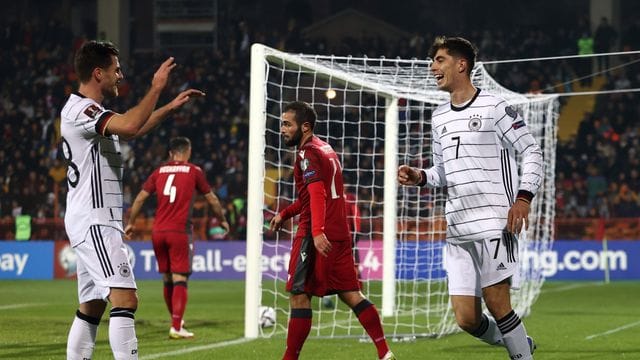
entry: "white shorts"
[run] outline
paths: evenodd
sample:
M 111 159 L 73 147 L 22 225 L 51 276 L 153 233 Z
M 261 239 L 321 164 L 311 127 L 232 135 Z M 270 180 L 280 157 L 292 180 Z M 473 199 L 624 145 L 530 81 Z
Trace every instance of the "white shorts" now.
M 78 295 L 80 304 L 93 300 L 100 300 L 107 301 L 111 288 L 128 288 L 133 289 L 137 288 L 128 256 L 128 251 L 122 241 L 122 233 L 114 228 L 100 225 L 92 225 L 84 240 L 74 248 L 77 256 Z
M 446 243 L 444 257 L 444 267 L 447 272 L 449 295 L 462 295 L 482 297 L 482 289 L 512 277 L 512 287 L 517 288 L 519 275 L 517 238 L 512 234 L 504 232 L 501 239 L 489 239 L 458 244 Z

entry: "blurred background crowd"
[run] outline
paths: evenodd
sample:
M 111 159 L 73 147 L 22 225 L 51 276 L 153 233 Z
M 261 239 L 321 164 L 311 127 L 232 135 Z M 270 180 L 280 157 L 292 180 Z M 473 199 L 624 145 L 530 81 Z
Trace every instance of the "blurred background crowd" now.
M 250 44 L 259 42 L 284 51 L 293 52 L 379 57 L 424 58 L 436 34 L 461 35 L 478 44 L 480 60 L 529 58 L 640 49 L 640 16 L 622 16 L 614 27 L 605 16 L 593 23 L 584 6 L 575 11 L 568 2 L 558 1 L 559 13 L 543 21 L 544 13 L 526 21 L 486 9 L 475 14 L 484 21 L 472 21 L 465 15 L 448 22 L 423 9 L 405 17 L 386 10 L 381 1 L 368 5 L 361 1 L 345 1 L 341 9 L 333 2 L 316 10 L 306 1 L 279 1 L 284 6 L 268 10 L 267 5 L 252 7 L 248 1 L 229 2 L 219 1 L 216 15 L 220 26 L 213 45 L 177 48 L 151 46 L 144 38 L 132 35 L 130 57 L 122 59 L 125 81 L 121 84 L 120 97 L 106 102 L 105 107 L 121 112 L 135 105 L 147 90 L 157 65 L 170 54 L 176 57 L 179 65 L 161 103 L 166 102 L 182 89 L 189 87 L 203 89 L 207 94 L 206 99 L 193 103 L 145 137 L 122 144 L 125 161 L 125 207 L 129 206 L 146 178 L 167 156 L 168 139 L 178 135 L 190 137 L 194 149 L 191 161 L 203 168 L 211 185 L 225 206 L 232 230 L 227 239 L 245 239 L 248 149 Z M 36 219 L 54 219 L 63 217 L 66 192 L 66 168 L 59 149 L 59 112 L 68 95 L 78 87 L 72 64 L 74 51 L 87 39 L 100 38 L 90 20 L 74 25 L 64 16 L 51 16 L 50 11 L 58 5 L 74 8 L 73 1 L 54 1 L 42 10 L 29 1 L 9 7 L 11 15 L 0 18 L 0 112 L 2 140 L 0 146 L 0 216 L 6 224 L 22 213 Z M 624 92 L 596 95 L 588 109 L 572 119 L 560 118 L 560 125 L 573 122 L 576 132 L 560 136 L 557 154 L 557 221 L 567 219 L 640 218 L 640 100 L 637 92 Z M 634 89 L 640 87 L 640 64 L 637 55 L 567 60 L 541 61 L 487 65 L 497 82 L 514 91 L 536 93 Z M 400 41 L 390 41 L 381 36 L 366 34 L 342 37 L 322 36 L 316 30 L 323 14 L 330 18 L 350 6 L 352 14 L 363 14 L 398 29 Z M 206 207 L 196 204 L 194 217 L 206 216 Z M 12 227 L 0 232 L 0 238 L 11 238 Z M 571 96 L 561 98 L 562 106 L 569 106 Z M 152 216 L 153 206 L 147 206 L 147 216 Z

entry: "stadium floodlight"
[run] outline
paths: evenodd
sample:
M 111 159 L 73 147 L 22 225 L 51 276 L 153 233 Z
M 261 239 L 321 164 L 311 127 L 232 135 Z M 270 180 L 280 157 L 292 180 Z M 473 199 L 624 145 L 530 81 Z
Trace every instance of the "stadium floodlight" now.
M 268 219 L 294 200 L 293 165 L 294 149 L 286 147 L 279 133 L 280 116 L 286 103 L 296 100 L 310 102 L 319 114 L 314 133 L 333 146 L 341 158 L 346 190 L 354 194 L 362 216 L 359 245 L 364 294 L 381 309 L 386 333 L 391 338 L 437 337 L 458 331 L 448 300 L 445 275 L 442 265 L 445 222 L 443 215 L 446 190 L 398 186 L 396 178 L 398 164 L 428 167 L 431 161 L 430 115 L 437 105 L 449 101 L 449 94 L 436 89 L 435 79 L 430 72 L 431 60 L 345 57 L 284 53 L 256 43 L 252 48 L 250 118 L 245 329 L 245 337 L 269 336 L 286 330 L 289 311 L 288 294 L 284 291 L 290 247 L 294 232 L 290 227 L 273 234 L 268 232 Z M 551 247 L 555 212 L 555 186 L 554 181 L 558 100 L 554 95 L 524 95 L 505 89 L 490 76 L 482 64 L 478 62 L 471 75 L 475 85 L 501 96 L 523 113 L 529 127 L 544 152 L 546 169 L 542 187 L 532 203 L 529 230 L 520 238 L 521 288 L 512 292 L 514 307 L 521 316 L 526 316 L 539 293 L 544 280 L 541 268 L 531 261 Z M 321 300 L 314 303 L 312 337 L 366 336 L 353 313 L 344 306 L 323 307 Z M 276 327 L 259 328 L 257 313 L 260 306 L 273 307 L 278 314 Z M 330 99 L 326 94 L 331 89 L 338 95 Z

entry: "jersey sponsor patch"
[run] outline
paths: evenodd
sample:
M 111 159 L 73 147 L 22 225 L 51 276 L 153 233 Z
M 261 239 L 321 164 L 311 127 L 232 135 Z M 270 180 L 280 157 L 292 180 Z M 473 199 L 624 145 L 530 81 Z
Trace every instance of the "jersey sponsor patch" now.
M 527 126 L 526 125 L 523 119 L 512 124 L 512 128 L 515 130 L 516 130 L 525 126 Z
M 95 119 L 96 115 L 101 111 L 99 107 L 93 104 L 91 104 L 84 110 L 84 114 L 90 117 L 91 118 Z
M 306 179 L 308 179 L 316 175 L 316 171 L 314 170 L 311 170 L 304 172 L 303 177 Z

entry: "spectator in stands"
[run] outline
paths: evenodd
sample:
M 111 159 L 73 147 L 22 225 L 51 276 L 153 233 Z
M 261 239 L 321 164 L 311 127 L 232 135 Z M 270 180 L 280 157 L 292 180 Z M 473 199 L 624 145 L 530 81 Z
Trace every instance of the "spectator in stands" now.
M 602 17 L 600 23 L 597 28 L 594 35 L 593 44 L 595 53 L 606 53 L 610 51 L 612 47 L 617 36 L 617 33 L 611 25 L 609 25 L 607 17 Z M 602 71 L 609 68 L 609 56 L 597 56 L 598 71 Z
M 592 62 L 591 58 L 587 57 L 587 58 L 577 60 L 576 67 L 579 69 L 578 74 L 580 77 L 580 83 L 583 87 L 586 86 L 590 86 L 592 81 L 591 70 L 592 72 Z M 578 55 L 588 55 L 593 54 L 593 39 L 590 34 L 589 30 L 584 30 L 581 35 L 577 42 Z

